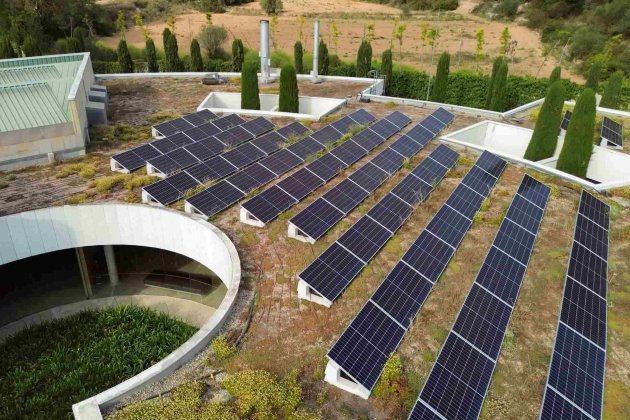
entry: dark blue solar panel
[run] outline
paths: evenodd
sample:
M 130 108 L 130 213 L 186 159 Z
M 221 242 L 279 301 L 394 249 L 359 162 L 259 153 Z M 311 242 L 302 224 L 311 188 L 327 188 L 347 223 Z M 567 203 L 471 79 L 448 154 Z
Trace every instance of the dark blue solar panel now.
M 349 178 L 363 188 L 370 192 L 374 191 L 379 186 L 389 177 L 389 174 L 369 162 L 360 168 L 347 178 Z
M 182 166 L 171 158 L 165 155 L 161 155 L 148 161 L 148 163 L 161 173 L 167 175 L 173 173 L 182 168 Z
M 173 186 L 165 180 L 161 180 L 142 188 L 154 199 L 154 200 L 161 204 L 165 206 L 176 201 L 181 197 L 181 193 Z
M 225 149 L 225 145 L 219 141 L 214 137 L 207 137 L 194 144 L 200 144 L 204 146 L 209 149 L 209 150 L 215 154 L 219 154 L 223 152 Z
M 425 182 L 414 176 L 407 176 L 398 184 L 390 192 L 413 207 L 418 203 L 423 202 L 432 190 L 433 186 Z
M 394 150 L 405 157 L 405 158 L 409 158 L 415 155 L 423 146 L 409 137 L 405 135 L 394 142 L 390 147 L 390 148 Z
M 251 141 L 251 143 L 266 153 L 269 154 L 278 150 L 281 146 L 285 140 L 277 131 L 275 132 L 268 133 L 258 138 Z
M 522 196 L 529 201 L 543 209 L 548 199 L 550 191 L 548 187 L 526 174 L 518 190 L 518 194 Z
M 412 174 L 414 175 L 429 185 L 433 185 L 441 180 L 444 176 L 448 170 L 448 168 L 446 168 L 442 165 L 429 157 L 423 164 L 418 166 L 412 170 Z
M 337 243 L 333 243 L 330 247 L 309 265 L 309 266 L 298 276 L 321 295 L 333 300 L 342 292 L 349 283 L 362 269 L 364 265 L 360 260 Z M 335 278 L 335 282 L 330 280 Z
M 581 198 L 578 210 L 580 214 L 582 214 L 588 218 L 606 229 L 609 229 L 609 219 L 610 209 L 608 205 L 594 197 L 594 196 L 582 190 Z
M 352 140 L 348 140 L 340 146 L 337 147 L 330 152 L 329 153 L 333 155 L 342 161 L 348 166 L 354 163 L 360 159 L 367 154 L 366 150 L 358 145 Z
M 485 197 L 478 194 L 469 188 L 461 184 L 460 184 L 450 196 L 446 203 L 448 205 L 471 220 L 479 209 Z
M 293 168 L 304 161 L 288 150 L 282 149 L 276 153 L 260 161 L 260 164 L 272 172 L 277 176 L 279 176 Z
M 197 128 L 201 130 L 207 137 L 212 136 L 216 134 L 222 130 L 215 125 L 211 123 L 207 123 L 197 127 Z
M 381 120 L 371 126 L 371 129 L 380 136 L 385 139 L 387 139 L 399 131 L 399 128 L 395 125 L 386 120 Z
M 342 336 L 329 351 L 328 356 L 345 368 L 346 372 L 368 389 L 372 389 L 380 374 L 379 366 L 383 365 L 398 345 L 404 334 L 405 330 L 372 303 L 368 302 L 359 313 Z
M 477 161 L 475 165 L 479 166 L 487 172 L 497 178 L 501 175 L 507 163 L 502 159 L 491 153 L 486 151 L 484 151 Z
M 182 132 L 178 132 L 167 137 L 166 138 L 172 142 L 174 144 L 179 147 L 182 147 L 187 145 L 193 143 L 193 140 Z
M 339 238 L 337 242 L 343 246 L 366 263 L 370 261 L 373 257 L 385 244 L 393 234 L 369 217 L 364 216 Z
M 496 180 L 493 176 L 489 174 L 479 167 L 475 165 L 469 171 L 462 181 L 462 185 L 463 184 L 482 195 L 487 195 L 489 191 L 493 188 Z
M 146 160 L 139 157 L 133 150 L 129 150 L 115 155 L 112 158 L 121 165 L 121 166 L 129 171 L 133 171 L 140 168 L 146 164 Z
M 507 219 L 504 219 L 495 238 L 493 245 L 524 265 L 527 265 L 535 239 L 535 235 L 519 226 Z
M 346 179 L 322 196 L 324 199 L 343 212 L 347 213 L 359 204 L 364 199 L 369 195 L 369 193 L 351 181 Z
M 294 198 L 276 186 L 273 186 L 242 204 L 242 206 L 257 219 L 264 223 L 268 223 L 277 217 L 277 215 L 297 202 Z
M 310 131 L 310 130 L 300 123 L 298 122 L 293 122 L 277 130 L 276 132 L 287 139 L 294 138 L 298 138 L 304 135 Z
M 194 156 L 200 161 L 206 160 L 216 155 L 217 153 L 209 149 L 201 143 L 197 142 L 190 145 L 185 146 L 185 150 Z
M 253 190 L 270 181 L 276 177 L 274 173 L 257 163 L 233 175 L 232 175 L 225 179 L 240 190 L 246 193 Z
M 606 259 L 608 254 L 608 231 L 581 214 L 578 214 L 576 222 L 575 237 L 575 241 L 579 243 L 601 258 Z
M 201 115 L 197 113 L 192 113 L 181 117 L 184 119 L 188 122 L 194 126 L 198 126 L 203 124 L 207 122 L 209 118 L 205 118 Z
M 263 117 L 258 117 L 254 119 L 246 122 L 240 126 L 245 129 L 249 132 L 253 134 L 253 136 L 258 136 L 262 134 L 272 130 L 276 127 L 268 120 Z
M 320 143 L 324 145 L 332 143 L 340 139 L 344 135 L 334 128 L 330 126 L 327 126 L 310 135 L 312 137 Z
M 585 414 L 555 391 L 547 387 L 541 414 L 540 416 L 541 420 L 571 419 L 572 420 L 593 420 Z M 596 418 L 600 418 L 599 414 Z
M 481 285 L 507 303 L 513 306 L 516 300 L 520 286 L 520 279 L 522 279 L 525 273 L 525 267 L 513 258 L 492 246 L 487 257 L 478 274 L 476 281 Z
M 387 148 L 381 152 L 371 160 L 372 163 L 390 174 L 390 175 L 396 172 L 403 164 L 405 159 L 397 153 L 389 148 Z
M 448 125 L 449 124 L 453 121 L 455 117 L 453 113 L 450 112 L 445 109 L 440 107 L 430 115 L 434 116 L 433 117 Z
M 401 129 L 407 125 L 411 122 L 411 118 L 410 118 L 401 112 L 399 111 L 394 111 L 394 112 L 387 116 L 385 119 Z
M 253 134 L 247 131 L 241 126 L 236 126 L 224 131 L 216 134 L 215 137 L 219 140 L 226 145 L 231 146 L 236 146 L 240 144 L 250 140 L 254 138 Z
M 603 298 L 607 297 L 607 261 L 600 258 L 583 246 L 578 243 L 574 242 L 572 247 L 567 275 L 589 289 L 593 291 Z
M 222 157 L 231 164 L 238 168 L 243 168 L 254 161 L 252 157 L 242 152 L 240 147 L 237 147 L 222 154 Z
M 290 220 L 299 230 L 305 233 L 312 238 L 316 240 L 318 239 L 346 215 L 322 198 L 319 198 L 305 209 Z
M 242 119 L 242 118 L 235 114 L 230 114 L 214 120 L 211 122 L 216 126 L 223 131 L 235 126 L 242 124 L 246 121 Z
M 521 226 L 531 232 L 536 232 L 538 229 L 542 219 L 543 211 L 542 209 L 519 195 L 516 195 L 513 200 L 507 213 L 506 218 Z
M 340 172 L 340 170 L 346 167 L 345 163 L 340 160 L 331 154 L 326 154 L 319 158 L 308 165 L 307 164 L 307 168 L 319 177 L 326 181 L 330 180 Z
M 453 247 L 457 248 L 470 227 L 472 223 L 471 221 L 448 206 L 443 206 L 436 214 L 426 227 L 426 229 Z
M 276 185 L 288 193 L 298 201 L 302 199 L 324 183 L 321 179 L 305 168 L 302 168 L 290 177 L 281 181 Z
M 603 348 L 606 348 L 606 301 L 588 289 L 567 277 L 560 320 L 583 335 L 596 344 Z
M 361 125 L 364 125 L 372 122 L 376 120 L 376 118 L 368 112 L 363 109 L 359 109 L 359 110 L 352 112 L 354 113 L 349 114 L 349 117 L 353 119 L 356 122 Z
M 205 133 L 203 129 L 199 127 L 195 127 L 185 131 L 184 134 L 195 142 L 196 142 L 204 138 L 208 137 Z
M 180 168 L 185 168 L 193 165 L 194 164 L 199 162 L 199 160 L 184 148 L 180 148 L 172 151 L 165 155 L 172 159 L 178 164 Z
M 459 159 L 459 154 L 448 147 L 444 145 L 439 145 L 431 154 L 431 158 L 435 160 L 439 163 L 447 168 L 452 168 L 456 164 Z
M 454 251 L 450 246 L 430 233 L 423 231 L 403 257 L 402 260 L 415 269 L 429 280 L 435 283 L 448 263 Z
M 369 128 L 364 130 L 353 136 L 353 140 L 362 147 L 368 150 L 371 150 L 384 142 L 385 140 Z
M 358 125 L 355 121 L 350 118 L 346 116 L 338 120 L 331 124 L 330 125 L 339 131 L 345 134 L 349 132 L 352 128 L 352 127 Z
M 266 156 L 266 153 L 254 145 L 250 143 L 246 143 L 239 146 L 237 148 L 241 153 L 249 157 L 251 161 L 256 161 Z
M 423 127 L 435 134 L 439 133 L 439 132 L 447 125 L 435 118 L 430 115 L 421 123 Z
M 308 137 L 288 147 L 288 150 L 300 157 L 300 158 L 305 159 L 308 157 L 313 155 L 323 149 L 324 147 L 323 145 L 311 137 Z
M 387 194 L 366 214 L 374 219 L 391 231 L 394 232 L 402 226 L 413 210 L 413 207 L 392 194 Z
M 183 195 L 187 192 L 194 188 L 196 188 L 200 183 L 188 174 L 184 172 L 179 173 L 174 175 L 167 178 L 166 181 L 172 185 Z
M 198 164 L 186 169 L 186 172 L 202 183 L 205 183 L 214 180 L 220 179 L 235 172 L 238 168 L 231 164 L 221 156 L 213 158 L 206 162 Z
M 418 142 L 425 145 L 431 140 L 435 137 L 435 134 L 428 130 L 427 128 L 423 127 L 420 122 L 405 134 Z
M 208 217 L 213 215 L 225 209 L 245 196 L 245 193 L 244 193 L 225 181 L 221 181 L 207 189 L 185 200 L 198 211 Z
M 133 151 L 137 156 L 146 161 L 150 160 L 151 159 L 160 155 L 160 152 L 153 147 L 152 144 L 144 144 L 144 145 L 134 148 Z
M 155 147 L 159 152 L 163 153 L 167 153 L 181 146 L 179 146 L 171 141 L 166 137 L 165 138 L 159 139 L 152 142 L 151 141 L 151 146 Z

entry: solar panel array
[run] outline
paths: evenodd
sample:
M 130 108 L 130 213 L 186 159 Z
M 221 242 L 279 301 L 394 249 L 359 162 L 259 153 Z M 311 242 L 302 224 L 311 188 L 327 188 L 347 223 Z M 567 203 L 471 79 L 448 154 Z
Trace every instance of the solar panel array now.
M 623 145 L 623 125 L 607 117 L 604 117 L 601 129 L 601 138 L 607 141 L 609 146 L 610 145 L 622 147 Z
M 147 169 L 151 172 L 157 172 L 168 175 L 202 162 L 230 148 L 235 147 L 251 140 L 258 136 L 274 129 L 273 123 L 262 117 L 256 118 L 210 136 L 199 128 L 179 133 L 167 138 L 171 140 L 173 136 L 187 137 L 186 144 L 147 161 Z
M 321 129 L 287 148 L 281 150 L 215 184 L 207 189 L 196 194 L 186 200 L 186 211 L 199 213 L 207 217 L 211 216 L 223 210 L 242 199 L 250 192 L 262 186 L 304 162 L 306 158 L 324 149 L 338 140 L 351 131 L 353 126 L 369 124 L 376 119 L 365 110 L 360 109 Z M 311 168 L 317 163 L 324 170 L 332 171 L 336 165 L 342 164 L 340 160 L 329 154 L 309 165 Z M 375 124 L 372 128 L 378 127 L 381 133 L 386 134 L 391 131 L 395 132 L 399 130 L 392 124 L 386 121 L 379 125 Z M 323 176 L 320 171 L 317 176 Z
M 505 162 L 485 151 L 446 202 L 388 275 L 363 308 L 328 353 L 328 357 L 333 360 L 351 377 L 370 391 L 378 379 L 390 354 L 395 351 L 410 325 L 472 224 L 472 219 L 484 200 L 489 194 L 505 166 Z M 372 331 L 379 326 L 385 329 L 392 338 L 385 347 L 366 339 L 372 334 L 365 331 Z M 397 198 L 400 190 L 396 186 L 391 194 Z M 422 188 L 413 187 L 407 192 L 422 191 Z M 376 212 L 380 205 L 376 205 L 370 212 Z M 373 314 L 369 318 L 364 313 Z
M 372 192 L 390 176 L 401 167 L 405 159 L 409 159 L 425 147 L 427 143 L 436 137 L 437 133 L 431 131 L 422 124 L 426 123 L 434 128 L 435 115 L 439 115 L 440 120 L 444 127 L 452 122 L 454 116 L 450 112 L 440 109 L 431 116 L 418 124 L 389 147 L 383 151 L 351 176 L 326 193 L 326 195 L 317 199 L 294 217 L 290 221 L 302 234 L 316 240 L 322 236 L 360 203 L 351 200 L 346 207 L 336 205 L 334 199 L 338 197 L 344 197 L 344 193 L 348 188 L 347 184 L 357 184 L 368 193 Z M 377 171 L 379 182 L 372 183 L 369 173 L 375 171 L 373 165 L 381 169 L 384 173 Z M 365 172 L 369 176 L 363 176 L 360 172 Z M 364 194 L 363 199 L 370 194 Z M 368 182 L 361 182 L 364 178 Z
M 526 174 L 503 220 L 488 254 L 450 331 L 427 380 L 409 417 L 413 419 L 438 418 L 478 418 L 499 356 L 502 344 L 534 246 L 551 189 Z
M 210 138 L 222 132 L 245 122 L 245 121 L 236 115 L 232 114 L 230 115 L 212 120 L 212 122 L 206 121 L 194 127 L 183 128 L 181 123 L 177 125 L 186 130 L 176 132 L 164 137 L 112 156 L 112 160 L 125 169 L 131 172 L 145 166 L 148 161 L 180 148 L 199 142 L 205 145 L 207 142 L 207 147 L 216 147 L 214 141 L 206 142 L 205 139 Z M 208 111 L 200 111 L 192 115 L 202 115 L 199 118 L 206 118 L 210 120 L 217 117 Z M 186 116 L 177 120 L 181 120 L 190 116 Z M 196 117 L 194 121 L 201 122 Z
M 168 177 L 143 188 L 144 193 L 153 200 L 163 205 L 168 205 L 182 198 L 186 192 L 201 185 L 227 176 L 279 150 L 284 143 L 293 138 L 305 135 L 309 130 L 297 121 L 275 131 L 270 132 L 249 142 L 240 145 L 230 150 L 203 162 L 199 162 L 179 173 Z
M 609 206 L 583 190 L 579 205 L 568 269 L 566 275 L 564 292 L 557 333 L 540 416 L 541 419 L 569 418 L 574 419 L 598 419 L 602 418 L 606 348 L 608 240 L 609 218 Z
M 394 112 L 384 119 L 387 124 L 380 122 L 369 128 L 360 132 L 347 142 L 329 153 L 341 162 L 330 171 L 326 171 L 326 176 L 321 177 L 308 166 L 242 204 L 242 207 L 248 211 L 249 215 L 264 223 L 268 223 L 292 206 L 296 204 L 316 189 L 325 184 L 331 178 L 360 159 L 376 147 L 384 142 L 393 130 L 390 126 L 390 122 L 399 130 L 411 122 L 410 118 L 399 112 Z M 366 196 L 370 194 L 401 166 L 405 157 L 394 151 L 393 155 L 387 151 L 395 149 L 388 148 L 371 161 L 356 171 L 335 188 L 343 192 L 347 187 L 348 183 L 352 184 L 351 188 L 363 190 Z M 417 141 L 408 136 L 403 136 L 395 144 L 405 144 L 397 147 L 406 149 L 410 156 L 422 148 Z M 385 124 L 388 132 L 379 134 L 380 128 L 379 124 Z M 431 133 L 426 131 L 428 138 L 432 137 Z
M 206 109 L 186 115 L 182 117 L 171 120 L 154 125 L 153 128 L 161 137 L 168 136 L 191 128 L 200 126 L 213 119 L 217 118 L 217 116 L 207 109 Z
M 317 293 L 331 302 L 337 299 L 349 284 L 403 224 L 417 205 L 423 202 L 448 171 L 458 160 L 458 154 L 445 146 L 439 146 L 418 166 L 348 230 L 301 273 L 298 277 Z
M 572 111 L 568 110 L 566 110 L 566 111 L 561 122 L 561 129 L 566 131 L 568 127 L 570 120 L 572 116 Z

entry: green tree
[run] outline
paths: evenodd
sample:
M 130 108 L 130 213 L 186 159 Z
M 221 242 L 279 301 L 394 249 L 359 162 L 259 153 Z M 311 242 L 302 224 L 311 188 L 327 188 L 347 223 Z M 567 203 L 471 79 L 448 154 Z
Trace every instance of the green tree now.
M 66 52 L 69 53 L 77 53 L 82 52 L 81 44 L 79 40 L 77 38 L 73 37 L 70 37 L 66 38 Z
M 89 49 L 90 42 L 89 35 L 86 29 L 81 27 L 76 27 L 73 32 L 73 37 L 76 39 L 80 46 L 80 51 L 88 51 Z
M 303 61 L 303 52 L 304 54 L 303 46 L 301 42 L 302 41 L 297 41 L 294 45 L 294 66 L 295 64 L 296 73 L 300 74 L 304 72 Z
M 440 57 L 438 64 L 437 69 L 435 80 L 431 93 L 430 100 L 434 102 L 439 102 L 443 103 L 445 101 L 448 87 L 448 83 L 450 60 L 450 55 L 445 51 Z
M 159 72 L 159 70 L 156 51 L 155 47 L 154 42 L 151 38 L 147 38 L 145 42 L 145 52 L 147 63 L 147 68 L 148 72 L 154 73 L 155 72 Z
M 549 86 L 550 86 L 554 83 L 559 80 L 561 80 L 561 68 L 562 67 L 558 66 L 554 68 L 549 78 Z
M 4 36 L 0 38 L 0 59 L 5 59 L 14 58 L 18 57 L 12 45 L 10 39 L 6 36 Z
M 367 77 L 370 70 L 371 70 L 372 52 L 372 48 L 370 44 L 367 40 L 363 40 L 360 45 L 358 51 L 356 69 L 356 77 Z
M 496 78 L 494 82 L 493 89 L 491 105 L 491 110 L 499 112 L 503 112 L 505 109 L 506 95 L 507 91 L 507 87 L 508 65 L 506 61 L 503 61 L 500 66 L 497 72 Z
M 201 55 L 199 43 L 196 39 L 191 40 L 190 53 L 190 70 L 194 72 L 203 72 L 203 61 Z
M 507 55 L 511 38 L 512 38 L 508 27 L 506 26 L 502 32 L 500 38 L 500 51 L 503 56 Z
M 592 63 L 588 71 L 587 78 L 585 85 L 585 87 L 593 90 L 593 92 L 597 93 L 600 76 L 602 68 L 600 63 L 596 61 Z
M 36 37 L 30 34 L 25 37 L 24 42 L 22 46 L 22 51 L 24 55 L 28 57 L 37 56 L 41 55 L 42 53 L 39 43 Z
M 177 71 L 174 69 L 175 65 L 172 60 L 173 60 L 173 53 L 171 49 L 172 47 L 170 39 L 173 35 L 167 26 L 163 31 L 162 35 L 163 41 L 163 45 L 165 56 L 165 71 L 168 72 Z
M 201 45 L 205 49 L 206 53 L 209 58 L 214 58 L 220 50 L 223 44 L 227 39 L 227 32 L 224 27 L 212 25 L 208 25 L 199 33 L 198 37 Z
M 326 43 L 322 40 L 320 40 L 319 45 L 319 53 L 318 70 L 318 74 L 323 75 L 327 75 L 329 70 L 330 59 Z
M 524 156 L 527 160 L 536 161 L 552 157 L 555 151 L 557 144 L 558 132 L 562 118 L 562 113 L 565 97 L 565 91 L 564 86 L 559 79 L 550 86 L 542 106 L 530 141 Z
M 287 112 L 298 113 L 299 109 L 298 86 L 296 74 L 294 67 L 290 64 L 285 64 L 281 70 L 280 78 L 279 111 L 282 112 Z
M 384 95 L 389 95 L 390 93 L 393 74 L 393 60 L 391 48 L 383 52 L 382 57 L 381 72 L 384 77 Z
M 241 74 L 241 109 L 247 109 L 260 110 L 260 104 L 257 73 L 258 67 L 257 62 L 253 61 L 245 61 Z
M 122 73 L 133 73 L 134 69 L 134 65 L 126 43 L 125 39 L 120 39 L 117 50 L 117 55 L 119 70 Z
M 620 99 L 624 77 L 623 71 L 619 70 L 612 74 L 605 86 L 600 105 L 602 107 L 617 109 L 620 107 Z
M 585 178 L 593 147 L 593 136 L 595 124 L 596 108 L 595 94 L 592 89 L 586 88 L 577 99 L 570 122 L 567 129 L 563 146 L 557 163 L 556 168 L 560 170 L 582 178 Z
M 232 70 L 239 73 L 242 69 L 244 61 L 245 51 L 243 43 L 239 38 L 233 40 L 232 45 Z
M 489 80 L 488 87 L 485 104 L 485 109 L 490 109 L 492 98 L 494 85 L 496 78 L 497 73 L 503 61 L 503 57 L 499 56 L 499 57 L 495 58 L 492 69 L 491 75 Z
M 221 13 L 225 12 L 225 6 L 223 0 L 201 0 L 200 5 L 201 10 L 204 12 L 217 13 Z
M 275 15 L 279 14 L 282 10 L 283 9 L 283 5 L 281 0 L 260 0 L 260 5 L 262 10 L 268 15 Z

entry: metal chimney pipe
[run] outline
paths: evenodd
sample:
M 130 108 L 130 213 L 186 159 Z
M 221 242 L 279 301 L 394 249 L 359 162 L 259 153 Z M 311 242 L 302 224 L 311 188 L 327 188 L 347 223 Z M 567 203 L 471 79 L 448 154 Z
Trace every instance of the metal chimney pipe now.
M 318 62 L 319 50 L 318 52 L 319 44 L 319 23 L 318 19 L 314 19 L 314 36 L 313 43 L 314 41 L 313 52 L 313 59 L 312 82 L 314 83 L 318 83 Z
M 261 66 L 261 83 L 268 83 L 270 79 L 270 63 L 269 40 L 269 20 L 260 20 L 260 49 L 259 53 Z

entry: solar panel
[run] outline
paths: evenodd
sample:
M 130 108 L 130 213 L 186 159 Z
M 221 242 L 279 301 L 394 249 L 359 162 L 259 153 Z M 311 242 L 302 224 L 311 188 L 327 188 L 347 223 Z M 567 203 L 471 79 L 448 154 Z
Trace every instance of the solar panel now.
M 338 209 L 323 198 L 318 198 L 305 209 L 292 218 L 291 221 L 302 233 L 302 235 L 307 235 L 316 240 L 320 237 L 345 216 L 345 213 Z
M 592 195 L 582 191 L 575 227 L 574 237 L 566 276 L 559 322 L 540 415 L 541 419 L 554 419 L 559 415 L 577 418 L 598 419 L 602 418 L 606 348 L 607 272 L 607 251 L 603 253 L 601 243 L 608 242 L 609 207 Z M 597 238 L 594 242 L 583 240 L 583 231 L 592 232 L 592 237 Z
M 570 120 L 572 116 L 572 112 L 570 110 L 566 110 L 566 111 L 561 122 L 561 129 L 566 131 L 568 127 Z
M 247 193 L 253 190 L 275 178 L 275 174 L 260 164 L 257 163 L 226 178 L 226 181 L 245 193 Z
M 303 160 L 297 156 L 286 149 L 284 149 L 262 160 L 260 164 L 271 171 L 277 176 L 279 176 L 296 166 L 303 162 Z
M 344 134 L 329 125 L 311 134 L 311 137 L 316 140 L 320 143 L 324 145 L 332 143 L 340 139 Z
M 391 149 L 395 151 L 405 158 L 409 158 L 413 156 L 420 150 L 423 148 L 423 145 L 415 141 L 408 136 L 404 135 L 397 140 L 392 144 Z
M 174 173 L 180 169 L 182 169 L 180 165 L 170 157 L 166 155 L 161 155 L 149 160 L 148 163 L 150 165 L 154 168 L 155 171 L 168 175 Z
M 340 170 L 346 167 L 345 163 L 333 155 L 331 154 L 327 154 L 312 162 L 306 167 L 312 172 L 325 181 L 331 180 L 334 176 L 338 174 Z
M 397 126 L 386 120 L 380 120 L 370 127 L 372 130 L 384 139 L 387 139 L 400 130 Z
M 193 140 L 185 134 L 181 132 L 177 132 L 177 133 L 167 136 L 166 139 L 167 139 L 178 147 L 182 147 L 187 145 L 193 143 Z
M 376 118 L 368 112 L 363 109 L 360 109 L 350 114 L 349 117 L 353 119 L 356 122 L 361 125 L 365 125 L 370 123 L 376 120 Z
M 283 136 L 277 131 L 273 131 L 251 141 L 251 143 L 260 149 L 267 154 L 271 154 L 279 149 L 285 140 Z
M 140 168 L 146 164 L 146 160 L 143 159 L 134 152 L 134 150 L 129 150 L 115 155 L 111 158 L 125 169 L 131 172 L 136 170 Z
M 250 140 L 254 138 L 254 135 L 246 130 L 241 126 L 236 126 L 224 131 L 216 134 L 215 137 L 219 140 L 226 145 L 231 146 L 236 146 L 240 144 Z
M 502 344 L 525 273 L 550 192 L 549 188 L 526 175 L 522 183 L 540 192 L 545 197 L 541 208 L 537 207 L 533 216 L 539 219 L 531 232 L 506 217 L 501 224 L 492 246 L 470 290 L 412 411 L 410 418 L 420 418 L 427 408 L 445 418 L 478 418 L 501 348 Z M 488 167 L 489 156 L 481 156 L 477 164 Z M 521 196 L 516 194 L 508 212 Z M 468 224 L 465 220 L 461 219 L 461 223 Z
M 446 124 L 431 115 L 430 115 L 423 121 L 422 126 L 429 131 L 434 134 L 438 133 L 445 128 Z
M 214 124 L 212 123 L 207 123 L 197 127 L 197 129 L 201 130 L 207 137 L 212 136 L 216 134 L 222 130 Z
M 399 111 L 395 111 L 388 116 L 387 115 L 386 120 L 390 122 L 400 129 L 404 128 L 407 125 L 411 122 L 411 118 Z
M 448 206 L 443 205 L 424 230 L 381 284 L 355 319 L 363 319 L 363 329 L 371 328 L 378 323 L 381 316 L 386 316 L 396 321 L 400 327 L 403 335 L 411 324 L 434 285 L 447 265 L 471 224 L 470 220 L 460 215 Z M 328 355 L 343 372 L 353 378 L 369 392 L 372 388 L 384 368 L 387 357 L 378 360 L 365 358 L 363 347 L 368 347 L 367 343 L 360 343 L 360 339 L 348 328 L 334 345 Z M 414 208 L 394 195 L 393 190 L 366 214 L 392 230 L 397 229 Z M 433 159 L 434 154 L 446 157 L 445 150 L 435 150 L 421 165 L 426 162 L 437 164 Z M 427 406 L 416 404 L 417 409 L 426 408 L 426 413 L 416 412 L 417 418 L 425 418 L 425 414 L 435 412 Z M 372 376 L 352 375 L 351 370 L 368 369 Z M 411 174 L 404 178 L 425 183 Z M 449 158 L 444 161 L 454 165 L 457 159 Z M 445 359 L 449 363 L 458 361 L 449 357 Z M 386 353 L 386 357 L 396 349 L 397 345 Z M 380 312 L 375 312 L 370 309 L 374 305 Z M 343 356 L 339 352 L 339 345 L 344 349 Z M 455 394 L 462 398 L 459 389 Z M 490 377 L 486 371 L 482 377 Z M 476 357 L 477 361 L 485 359 Z M 465 387 L 462 391 L 471 390 Z
M 389 174 L 370 162 L 361 167 L 350 176 L 348 178 L 369 192 L 372 192 L 386 180 L 389 176 Z
M 194 208 L 198 212 L 204 215 L 213 215 L 225 209 L 235 202 L 239 200 L 245 196 L 245 194 L 229 183 L 223 180 L 207 189 L 196 194 L 186 200 L 186 202 Z
M 350 251 L 366 265 L 403 223 L 400 219 L 396 220 L 396 215 L 407 217 L 410 213 L 410 209 L 419 203 L 412 205 L 406 205 L 410 208 L 405 211 L 403 206 L 392 206 L 389 217 L 379 220 L 379 214 L 386 214 L 379 210 L 371 211 L 366 214 L 335 242 L 341 245 L 346 249 Z M 346 213 L 363 200 L 369 193 L 348 179 L 325 194 L 322 198 L 339 210 Z M 300 279 L 305 282 L 320 295 L 332 302 L 336 299 L 354 277 L 343 272 L 343 267 L 336 267 L 332 267 L 338 274 L 334 276 L 330 276 L 325 279 L 319 279 L 315 285 L 300 274 Z M 374 209 L 380 205 L 387 206 L 393 204 L 392 197 L 401 200 L 397 196 L 388 197 L 391 193 L 378 202 Z M 417 166 L 421 167 L 427 163 L 435 162 L 428 158 Z M 319 266 L 318 258 L 310 266 Z M 416 178 L 415 175 L 409 174 L 405 179 Z M 311 272 L 309 267 L 303 272 Z M 328 293 L 332 289 L 336 294 Z M 428 186 L 428 192 L 433 188 Z M 438 148 L 447 147 L 442 145 Z M 389 227 L 395 228 L 391 231 Z M 335 284 L 334 286 L 327 283 Z
M 238 168 L 230 163 L 221 156 L 217 156 L 206 162 L 203 162 L 186 169 L 186 172 L 202 183 L 208 182 L 222 178 L 238 170 Z
M 274 219 L 278 213 L 289 207 L 293 204 L 297 202 L 297 200 L 280 188 L 273 186 L 272 187 L 264 191 L 264 193 L 256 196 L 246 202 L 241 206 L 249 212 L 249 214 L 261 222 L 266 223 Z
M 346 116 L 336 121 L 330 125 L 332 127 L 345 134 L 351 131 L 352 127 L 358 125 L 355 121 L 350 118 L 351 117 Z
M 309 132 L 310 130 L 299 122 L 293 122 L 275 131 L 286 139 L 292 138 L 298 138 L 303 136 Z
M 391 175 L 397 171 L 403 165 L 405 158 L 391 149 L 391 147 L 384 150 L 374 157 L 370 162 Z
M 433 117 L 437 119 L 441 122 L 447 125 L 451 123 L 454 119 L 455 118 L 454 114 L 441 107 L 432 113 Z
M 230 114 L 212 121 L 213 124 L 223 131 L 227 130 L 232 127 L 237 126 L 246 122 L 242 118 L 235 114 Z
M 265 133 L 274 129 L 274 125 L 268 120 L 262 117 L 258 117 L 254 119 L 246 122 L 241 125 L 241 127 L 248 131 L 255 137 Z
M 361 131 L 353 136 L 353 140 L 367 149 L 370 150 L 383 143 L 385 140 L 371 129 L 372 128 L 368 128 Z
M 357 161 L 367 154 L 367 150 L 361 147 L 351 139 L 339 146 L 333 149 L 330 153 L 342 161 L 348 166 L 349 166 Z
M 313 155 L 322 149 L 324 146 L 320 143 L 311 137 L 308 137 L 288 147 L 291 152 L 303 159 Z
M 153 200 L 165 206 L 176 201 L 180 198 L 180 192 L 166 180 L 164 179 L 143 187 L 143 191 L 150 195 Z
M 623 145 L 623 125 L 607 117 L 604 117 L 601 129 L 601 138 L 607 141 L 609 145 L 620 147 L 624 146 Z
M 298 201 L 320 186 L 324 184 L 324 181 L 306 168 L 302 168 L 290 177 L 281 181 L 276 185 L 288 193 Z

